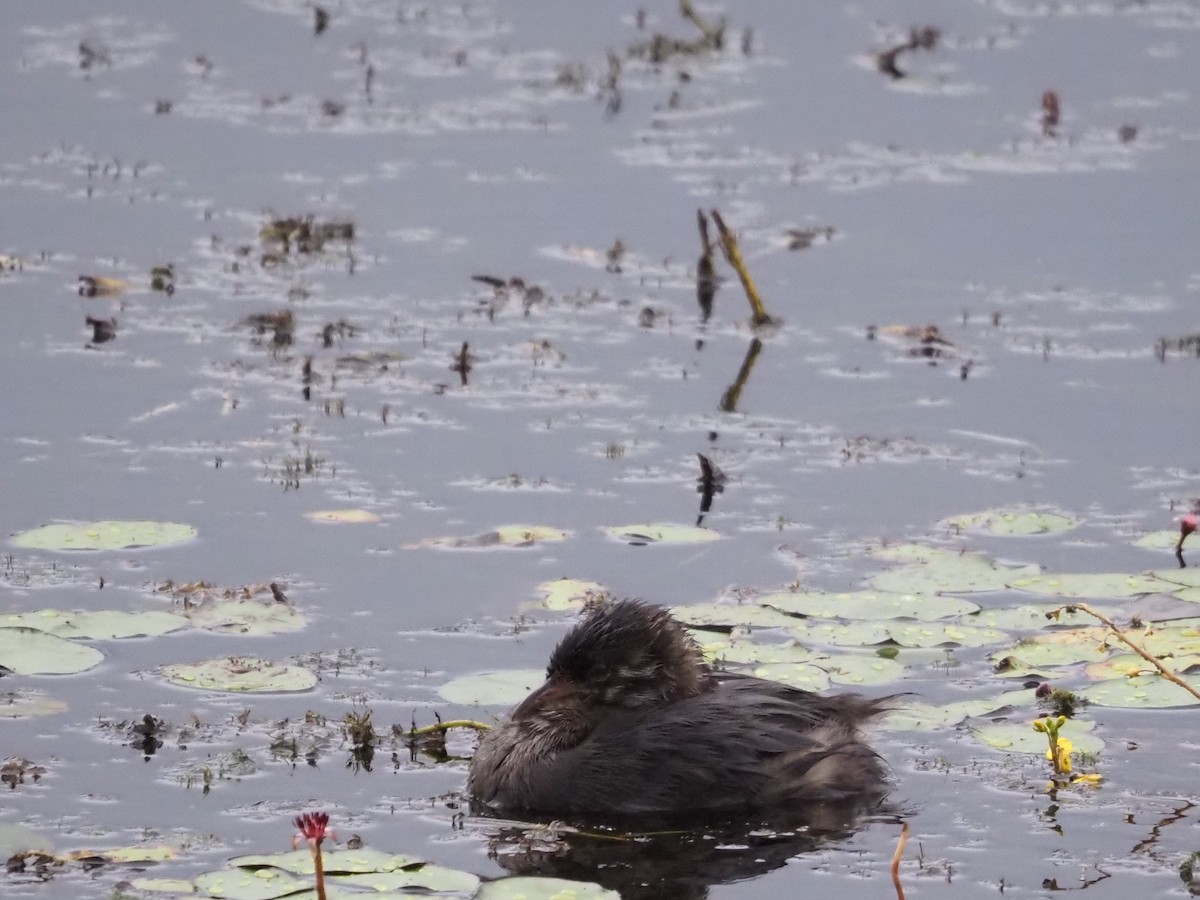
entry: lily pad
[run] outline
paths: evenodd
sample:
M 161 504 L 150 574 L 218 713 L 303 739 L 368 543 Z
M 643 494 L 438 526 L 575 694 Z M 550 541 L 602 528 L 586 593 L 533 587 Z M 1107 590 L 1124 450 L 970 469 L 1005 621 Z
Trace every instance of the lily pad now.
M 963 599 L 933 594 L 900 594 L 872 591 L 862 591 L 843 593 L 828 593 L 816 591 L 770 594 L 757 598 L 758 603 L 790 614 L 826 618 L 838 618 L 854 620 L 911 618 L 922 620 L 932 620 L 970 613 L 979 609 L 979 605 Z
M 1178 543 L 1180 533 L 1178 529 L 1171 530 L 1160 530 L 1149 533 L 1133 541 L 1132 545 L 1142 548 L 1153 549 L 1174 550 Z
M 994 629 L 950 623 L 894 623 L 887 625 L 888 635 L 899 645 L 907 647 L 930 647 L 950 644 L 969 647 L 983 647 L 1007 640 L 1010 636 L 1005 632 Z
M 485 673 L 457 678 L 439 687 L 438 693 L 449 702 L 462 705 L 512 706 L 518 703 L 534 690 L 542 685 L 545 679 L 545 669 L 526 669 Z
M 333 510 L 325 510 L 311 511 L 304 514 L 307 519 L 314 522 L 336 524 L 374 524 L 380 522 L 381 518 L 378 514 L 362 509 L 337 509 Z
M 1200 705 L 1200 700 L 1176 684 L 1158 675 L 1144 675 L 1131 678 L 1119 678 L 1099 682 L 1078 692 L 1091 703 L 1101 706 L 1133 708 L 1168 708 Z M 1189 675 L 1182 678 L 1194 689 L 1200 690 L 1200 677 Z
M 903 676 L 905 669 L 904 665 L 895 659 L 886 658 L 873 654 L 854 653 L 840 655 L 819 663 L 827 672 L 832 682 L 850 686 L 863 686 L 887 684 L 898 680 Z
M 104 658 L 104 654 L 95 648 L 27 627 L 0 627 L 0 664 L 20 675 L 71 674 L 85 671 L 100 663 Z
M 1195 588 L 1200 587 L 1200 569 L 1194 568 L 1175 568 L 1151 571 L 1149 575 L 1171 585 L 1186 588 Z M 1173 588 L 1168 587 L 1163 589 L 1175 592 Z
M 1147 674 L 1158 676 L 1158 672 L 1152 664 L 1136 653 L 1128 653 L 1110 657 L 1106 660 L 1088 664 L 1085 668 L 1085 674 L 1091 679 L 1099 681 L 1122 677 L 1127 678 Z M 1200 655 L 1187 655 L 1178 657 L 1170 656 L 1157 660 L 1166 668 L 1175 674 L 1190 673 L 1200 673 Z
M 656 544 L 686 544 L 701 543 L 719 540 L 721 536 L 718 532 L 708 528 L 670 523 L 654 523 L 607 527 L 603 529 L 608 535 L 618 540 L 635 545 Z
M 1036 697 L 1031 689 L 1006 692 L 997 696 L 959 701 L 939 706 L 912 701 L 899 704 L 884 716 L 881 722 L 883 728 L 891 730 L 917 730 L 924 731 L 957 725 L 968 718 L 987 715 L 1008 708 L 1033 707 Z
M 1032 719 L 1028 721 L 984 724 L 972 729 L 973 735 L 981 742 L 995 749 L 1014 753 L 1045 754 L 1049 746 L 1047 736 L 1032 729 Z M 1104 742 L 1097 736 L 1091 733 L 1095 726 L 1094 722 L 1069 718 L 1060 729 L 1059 734 L 1068 739 L 1075 750 L 1090 753 L 1100 753 L 1104 747 Z
M 194 889 L 201 893 L 230 900 L 273 900 L 313 887 L 313 877 L 301 878 L 279 869 L 268 868 L 255 870 L 235 868 L 203 873 L 194 880 Z
M 196 628 L 226 634 L 253 635 L 264 635 L 295 632 L 306 626 L 306 618 L 289 604 L 272 601 L 260 601 L 252 599 L 229 600 L 212 598 L 206 600 L 181 612 Z
M 1042 595 L 1078 599 L 1127 597 L 1169 589 L 1160 580 L 1148 575 L 1137 575 L 1126 573 L 1065 573 L 1061 574 L 1041 574 L 1021 575 L 1011 578 L 1008 583 L 1011 588 Z
M 50 698 L 39 692 L 22 690 L 13 692 L 0 691 L 0 718 L 23 718 L 56 714 L 67 711 L 69 707 L 66 703 Z
M 776 610 L 750 603 L 740 604 L 711 604 L 690 604 L 672 607 L 670 611 L 673 617 L 684 624 L 695 628 L 727 631 L 737 627 L 790 628 L 802 623 L 797 618 L 788 616 Z
M 189 627 L 190 623 L 185 617 L 169 612 L 154 610 L 134 613 L 110 610 L 73 612 L 53 609 L 42 610 L 0 616 L 0 627 L 28 627 L 64 638 L 115 639 L 144 636 L 157 636 Z
M 863 647 L 876 645 L 890 639 L 889 623 L 880 621 L 839 622 L 815 620 L 794 620 L 789 630 L 798 639 L 807 643 L 847 647 Z
M 943 527 L 957 529 L 983 531 L 996 536 L 1024 536 L 1066 531 L 1075 528 L 1077 524 L 1075 520 L 1062 514 L 1019 509 L 996 509 L 976 513 L 953 516 L 940 523 Z
M 874 558 L 885 561 L 911 563 L 926 563 L 938 558 L 957 555 L 957 551 L 953 551 L 931 546 L 913 543 L 891 544 L 877 547 L 871 550 L 870 555 Z
M 759 643 L 748 640 L 740 640 L 731 642 L 718 642 L 702 645 L 707 658 L 735 665 L 796 664 L 808 663 L 818 655 L 807 647 L 793 641 L 778 643 Z
M 488 549 L 498 547 L 529 547 L 541 542 L 556 542 L 566 540 L 567 532 L 547 526 L 509 525 L 477 535 L 466 537 L 448 537 L 430 538 L 411 544 L 404 545 L 404 549 L 417 549 L 425 547 L 435 547 L 449 549 Z
M 1036 631 L 1057 626 L 1095 622 L 1084 613 L 1069 613 L 1065 611 L 1055 619 L 1047 617 L 1047 613 L 1060 608 L 1062 603 L 1046 603 L 1044 604 L 1027 604 L 1014 607 L 1008 607 L 985 609 L 961 617 L 959 621 L 964 624 L 1009 631 Z
M 304 668 L 251 657 L 224 657 L 195 663 L 166 665 L 159 670 L 170 683 L 196 689 L 239 693 L 252 692 L 300 692 L 310 690 L 317 684 L 316 675 Z
M 189 540 L 197 535 L 195 529 L 185 524 L 166 522 L 110 520 L 86 523 L 55 523 L 23 532 L 13 537 L 12 542 L 17 547 L 48 550 L 112 550 L 167 546 Z
M 549 610 L 560 611 L 579 609 L 589 601 L 608 594 L 604 586 L 596 582 L 567 578 L 565 577 L 541 583 L 537 589 L 542 595 L 542 605 Z
M 620 900 L 620 895 L 615 891 L 605 889 L 594 883 L 573 881 L 555 878 L 543 878 L 528 876 L 514 876 L 483 884 L 474 900 Z
M 420 859 L 404 855 L 388 853 L 370 848 L 361 848 L 357 850 L 330 850 L 321 853 L 326 874 L 350 874 L 390 872 L 407 867 L 424 865 Z M 229 865 L 246 869 L 277 868 L 294 874 L 311 876 L 315 874 L 315 866 L 311 851 L 306 848 L 289 852 L 241 856 L 229 860 Z
M 823 691 L 830 686 L 831 681 L 828 673 L 817 666 L 805 663 L 767 663 L 753 668 L 749 673 L 759 678 L 784 684 L 788 686 L 810 691 Z
M 989 657 L 995 664 L 1012 656 L 1022 664 L 1033 667 L 1070 665 L 1081 662 L 1092 662 L 1104 659 L 1109 654 L 1109 647 L 1105 640 L 1109 633 L 1107 627 L 1091 626 L 1046 632 L 1034 635 L 1006 648 L 994 652 Z
M 334 884 L 368 889 L 373 892 L 414 890 L 422 894 L 429 892 L 450 893 L 469 896 L 477 890 L 481 882 L 479 877 L 471 873 L 427 863 L 421 863 L 408 868 L 385 872 L 376 872 L 333 876 L 331 880 Z
M 1006 568 L 979 554 L 964 553 L 935 556 L 925 563 L 909 565 L 878 573 L 869 580 L 876 590 L 904 594 L 924 595 L 944 592 L 955 593 L 984 592 L 1005 589 L 1014 579 L 1031 578 L 1041 572 L 1038 566 Z

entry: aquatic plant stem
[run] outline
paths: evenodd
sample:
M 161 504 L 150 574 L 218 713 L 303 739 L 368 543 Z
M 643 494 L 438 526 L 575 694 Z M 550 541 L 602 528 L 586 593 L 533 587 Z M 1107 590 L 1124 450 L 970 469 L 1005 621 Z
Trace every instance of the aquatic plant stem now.
M 488 724 L 472 720 L 450 720 L 452 721 L 441 722 L 431 725 L 419 727 L 414 726 L 404 733 L 409 739 L 440 733 L 444 733 L 455 728 L 464 728 L 482 732 L 491 730 L 492 726 Z
M 322 852 L 319 844 L 315 844 L 312 851 L 313 855 L 317 896 L 318 900 L 327 900 L 325 888 Z
M 710 211 L 719 233 L 719 244 L 728 263 L 737 272 L 752 311 L 752 324 L 756 327 L 773 324 L 774 320 L 766 311 L 760 296 L 742 257 L 736 235 L 729 229 L 718 211 L 714 209 Z
M 891 877 L 899 900 L 905 900 L 905 893 L 899 877 L 899 866 L 908 842 L 910 830 L 908 822 L 904 820 L 891 865 Z
M 1109 618 L 1084 603 L 1064 605 L 1048 614 L 1056 617 L 1059 612 L 1076 610 L 1084 612 L 1103 623 L 1110 631 L 1119 640 L 1152 665 L 1161 676 L 1177 685 L 1200 701 L 1200 693 L 1197 689 L 1190 685 L 1173 672 L 1164 667 L 1161 662 L 1142 646 L 1127 636 L 1125 632 Z

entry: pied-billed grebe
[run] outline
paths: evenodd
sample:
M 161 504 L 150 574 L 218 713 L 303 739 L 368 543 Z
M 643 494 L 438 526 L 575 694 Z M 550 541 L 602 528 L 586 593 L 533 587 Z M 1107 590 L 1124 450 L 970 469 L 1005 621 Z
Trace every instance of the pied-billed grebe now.
M 878 802 L 886 791 L 886 775 L 880 758 L 862 739 L 858 727 L 887 708 L 886 702 L 848 694 L 827 697 L 746 675 L 711 671 L 692 637 L 665 611 L 633 599 L 598 606 L 566 635 L 551 655 L 546 682 L 515 708 L 508 720 L 484 734 L 471 762 L 468 791 L 492 810 L 552 813 L 644 814 L 718 813 L 792 808 L 831 801 Z

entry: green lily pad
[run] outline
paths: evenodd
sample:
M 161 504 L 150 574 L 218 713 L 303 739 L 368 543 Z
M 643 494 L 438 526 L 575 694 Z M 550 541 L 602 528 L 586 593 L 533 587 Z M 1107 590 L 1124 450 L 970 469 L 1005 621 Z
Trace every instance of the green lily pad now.
M 1057 619 L 1047 617 L 1047 613 L 1061 608 L 1061 603 L 1045 603 L 986 609 L 963 616 L 958 620 L 964 624 L 1008 631 L 1036 631 L 1050 627 L 1096 622 L 1092 618 L 1081 612 L 1071 613 L 1065 611 L 1059 615 Z
M 154 610 L 135 613 L 109 610 L 73 612 L 53 609 L 42 610 L 0 616 L 0 627 L 28 627 L 64 638 L 115 639 L 144 636 L 157 636 L 189 627 L 190 623 L 183 616 L 163 611 Z
M 514 876 L 483 884 L 474 900 L 621 900 L 617 892 L 605 889 L 594 883 L 573 881 L 555 878 L 543 878 L 528 876 Z
M 911 563 L 927 563 L 935 559 L 957 555 L 957 551 L 913 543 L 891 544 L 873 548 L 869 554 L 874 558 L 885 561 Z
M 1200 587 L 1200 569 L 1194 568 L 1175 568 L 1151 571 L 1149 575 L 1169 584 L 1186 588 L 1195 588 Z
M 759 643 L 748 640 L 729 641 L 702 645 L 706 658 L 735 665 L 798 664 L 808 663 L 818 655 L 807 647 L 793 641 L 778 643 Z
M 941 522 L 942 527 L 957 529 L 982 531 L 998 536 L 1024 536 L 1066 531 L 1075 528 L 1077 523 L 1074 519 L 1061 514 L 1018 509 L 996 509 L 950 517 Z
M 1178 543 L 1180 533 L 1177 528 L 1172 530 L 1160 530 L 1149 533 L 1133 541 L 1131 545 L 1147 549 L 1153 549 L 1174 550 Z
M 1123 677 L 1128 678 L 1144 674 L 1159 675 L 1152 663 L 1135 653 L 1115 655 L 1105 660 L 1088 664 L 1084 670 L 1088 678 L 1099 681 Z M 1175 674 L 1183 674 L 1187 673 L 1200 674 L 1200 655 L 1185 655 L 1180 657 L 1170 656 L 1157 659 L 1163 666 Z
M 1200 705 L 1200 700 L 1176 684 L 1158 675 L 1144 675 L 1131 678 L 1119 678 L 1099 682 L 1078 692 L 1091 703 L 1101 706 L 1133 708 L 1167 708 Z M 1182 679 L 1194 689 L 1200 690 L 1200 677 L 1192 675 Z
M 984 724 L 972 729 L 973 735 L 981 742 L 993 748 L 1007 752 L 1044 755 L 1050 746 L 1046 734 L 1033 730 L 1032 718 L 1028 721 Z M 1097 736 L 1091 733 L 1095 726 L 1094 722 L 1068 718 L 1058 733 L 1070 741 L 1074 750 L 1089 753 L 1100 753 L 1104 747 L 1104 742 Z
M 1151 576 L 1125 573 L 1064 573 L 1060 574 L 1048 574 L 1024 575 L 1011 578 L 1008 583 L 1013 589 L 1049 596 L 1080 599 L 1129 597 L 1157 591 L 1170 590 L 1162 581 Z
M 842 593 L 828 593 L 816 591 L 775 593 L 756 598 L 758 603 L 790 614 L 826 618 L 838 618 L 854 620 L 911 618 L 922 620 L 931 620 L 970 613 L 979 609 L 977 604 L 958 598 L 933 594 L 899 594 L 871 591 L 861 591 Z
M 1009 657 L 1013 657 L 1024 665 L 1033 667 L 1070 665 L 1082 662 L 1092 662 L 1105 659 L 1111 650 L 1105 642 L 1108 629 L 1099 625 L 1046 632 L 1034 635 L 1006 648 L 995 651 L 989 657 L 993 663 L 999 663 Z
M 27 627 L 0 627 L 0 664 L 21 675 L 72 674 L 85 671 L 100 663 L 104 658 L 104 654 L 95 648 Z
M 172 878 L 135 878 L 130 880 L 131 885 L 136 891 L 173 894 L 180 897 L 195 894 L 196 889 L 192 881 Z
M 865 686 L 887 684 L 898 680 L 903 676 L 905 669 L 904 665 L 896 659 L 885 658 L 874 654 L 853 653 L 840 655 L 819 663 L 826 670 L 831 681 L 837 684 L 852 686 Z
M 224 657 L 195 663 L 165 665 L 159 670 L 168 682 L 181 686 L 205 690 L 242 693 L 247 692 L 300 692 L 311 690 L 317 683 L 316 675 L 304 668 L 251 657 Z
M 420 859 L 364 847 L 357 850 L 333 850 L 323 851 L 322 858 L 326 874 L 352 874 L 389 872 L 406 867 L 424 865 Z M 315 866 L 310 849 L 301 849 L 288 852 L 240 856 L 229 860 L 229 865 L 246 869 L 276 868 L 298 875 L 311 876 L 315 874 Z
M 471 873 L 426 863 L 422 863 L 407 869 L 385 872 L 378 872 L 336 876 L 331 880 L 335 884 L 369 889 L 374 892 L 415 890 L 423 894 L 427 892 L 451 893 L 469 896 L 477 890 L 481 882 L 479 877 Z
M 1024 689 L 1004 693 L 996 696 L 958 701 L 939 706 L 913 701 L 898 704 L 881 719 L 881 727 L 890 730 L 914 730 L 925 731 L 957 725 L 968 718 L 988 715 L 1006 708 L 1016 708 L 1033 707 L 1036 699 L 1033 690 Z
M 539 584 L 537 589 L 542 596 L 542 605 L 549 610 L 557 611 L 576 610 L 582 608 L 589 600 L 608 595 L 605 587 L 597 582 L 574 579 L 564 577 Z
M 778 682 L 788 686 L 811 691 L 823 691 L 830 686 L 831 681 L 828 673 L 815 665 L 803 663 L 767 663 L 753 667 L 749 673 L 761 679 Z
M 684 624 L 695 628 L 715 630 L 730 630 L 736 627 L 788 628 L 801 624 L 801 620 L 786 615 L 776 610 L 750 603 L 740 604 L 690 604 L 672 607 L 670 611 L 673 617 Z
M 935 556 L 925 563 L 908 565 L 878 573 L 869 580 L 876 590 L 902 594 L 924 595 L 945 592 L 954 593 L 984 592 L 1005 589 L 1013 579 L 1032 578 L 1041 571 L 1037 566 L 1006 568 L 979 554 L 964 553 Z
M 1200 622 L 1194 619 L 1174 620 L 1171 625 L 1155 628 L 1146 633 L 1133 631 L 1128 635 L 1153 656 L 1162 659 L 1200 655 Z M 1114 641 L 1114 650 L 1124 651 L 1127 647 Z
M 252 870 L 235 868 L 214 871 L 201 874 L 194 881 L 195 890 L 205 895 L 232 900 L 274 900 L 313 887 L 313 877 L 302 878 L 278 869 L 268 868 Z
M 402 891 L 450 893 L 465 895 L 473 894 L 480 885 L 480 879 L 473 874 L 428 863 L 412 857 L 365 848 L 354 850 L 333 850 L 322 853 L 323 865 L 331 896 L 399 896 Z M 229 861 L 231 866 L 260 873 L 278 870 L 307 879 L 309 885 L 316 870 L 311 852 L 305 849 L 281 854 L 242 856 Z M 352 893 L 355 889 L 366 890 L 367 894 Z
M 439 687 L 438 693 L 449 702 L 462 705 L 513 706 L 521 701 L 545 681 L 545 669 L 526 669 L 491 672 L 457 678 Z
M 815 620 L 794 620 L 789 630 L 799 640 L 807 643 L 846 647 L 863 647 L 875 645 L 890 640 L 889 623 L 881 621 L 834 622 Z
M 56 714 L 67 711 L 69 707 L 66 703 L 50 698 L 39 692 L 22 690 L 13 692 L 0 691 L 0 718 L 24 718 Z
M 635 545 L 652 544 L 688 544 L 708 542 L 720 539 L 720 534 L 712 529 L 701 527 L 669 523 L 654 523 L 607 527 L 603 529 L 608 535 L 618 540 Z
M 265 635 L 296 632 L 306 626 L 306 618 L 289 604 L 251 599 L 217 599 L 213 598 L 181 611 L 180 615 L 186 617 L 196 628 L 226 634 L 253 635 Z
M 568 536 L 566 532 L 547 526 L 507 525 L 488 532 L 466 537 L 457 537 L 451 536 L 425 539 L 416 543 L 404 545 L 404 549 L 417 549 L 425 547 L 436 547 L 450 549 L 487 549 L 499 547 L 527 547 L 540 543 L 564 541 Z
M 979 647 L 991 645 L 1007 640 L 1010 636 L 1005 632 L 995 629 L 949 623 L 913 623 L 907 624 L 894 622 L 887 626 L 888 636 L 902 647 L 930 647 L 948 644 L 970 647 Z
M 163 546 L 179 543 L 195 537 L 196 529 L 184 524 L 167 522 L 110 520 L 86 523 L 56 523 L 29 530 L 13 536 L 12 542 L 15 546 L 33 549 L 54 550 L 113 550 Z

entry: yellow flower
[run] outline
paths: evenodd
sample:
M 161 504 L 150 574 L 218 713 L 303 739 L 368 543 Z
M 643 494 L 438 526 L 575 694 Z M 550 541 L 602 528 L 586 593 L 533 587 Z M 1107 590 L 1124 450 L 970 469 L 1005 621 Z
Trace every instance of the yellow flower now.
M 1045 758 L 1053 762 L 1055 758 L 1054 753 L 1057 749 L 1058 762 L 1057 760 L 1056 771 L 1063 773 L 1069 773 L 1072 767 L 1070 756 L 1073 747 L 1069 739 L 1062 737 L 1058 737 L 1056 742 L 1051 749 L 1048 749 Z
M 1091 785 L 1096 785 L 1100 784 L 1102 780 L 1102 776 L 1097 773 L 1081 773 L 1071 777 L 1071 783 L 1081 783 Z

